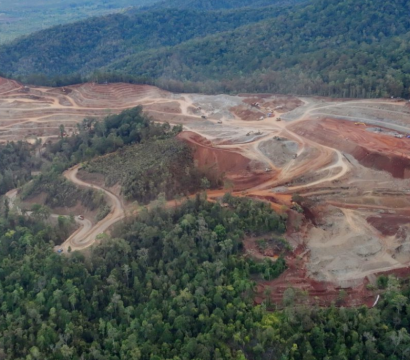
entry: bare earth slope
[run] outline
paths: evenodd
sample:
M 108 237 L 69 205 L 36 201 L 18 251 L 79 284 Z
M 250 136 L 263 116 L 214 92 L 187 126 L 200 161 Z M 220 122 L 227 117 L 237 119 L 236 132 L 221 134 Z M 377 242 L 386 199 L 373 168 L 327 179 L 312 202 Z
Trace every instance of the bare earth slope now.
M 338 100 L 322 98 L 293 98 L 276 95 L 210 96 L 194 94 L 173 94 L 154 87 L 123 84 L 96 85 L 91 83 L 63 88 L 44 88 L 24 89 L 16 82 L 0 78 L 0 141 L 57 137 L 59 124 L 64 124 L 69 133 L 85 116 L 102 116 L 141 104 L 155 120 L 184 125 L 185 132 L 179 136 L 194 148 L 198 166 L 212 167 L 226 175 L 236 195 L 268 200 L 277 211 L 287 211 L 289 215 L 288 237 L 302 263 L 290 270 L 275 283 L 264 285 L 276 288 L 278 297 L 285 284 L 293 284 L 316 294 L 326 288 L 332 288 L 332 296 L 337 293 L 336 288 L 362 289 L 375 273 L 407 270 L 410 263 L 410 139 L 405 138 L 410 131 L 410 107 L 408 102 L 393 99 L 363 100 Z M 91 229 L 81 230 L 66 242 L 64 246 L 87 247 L 95 241 L 96 236 L 124 216 L 124 208 L 119 198 L 107 192 L 113 207 L 112 214 Z M 289 209 L 293 194 L 299 194 L 305 198 L 303 209 L 306 220 L 297 226 L 291 221 L 297 213 Z M 74 167 L 65 174 L 69 179 L 81 186 L 93 186 L 76 179 Z M 221 196 L 225 190 L 209 191 L 209 199 Z M 327 285 L 318 290 L 317 281 Z

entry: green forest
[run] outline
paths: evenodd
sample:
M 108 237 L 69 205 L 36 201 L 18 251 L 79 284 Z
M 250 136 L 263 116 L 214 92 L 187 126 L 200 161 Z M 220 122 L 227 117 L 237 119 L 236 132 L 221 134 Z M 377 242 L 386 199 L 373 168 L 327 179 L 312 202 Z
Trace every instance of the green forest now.
M 358 2 L 351 0 L 312 0 L 306 3 L 275 2 L 272 6 L 260 8 L 246 8 L 246 2 L 235 3 L 238 8 L 224 10 L 203 10 L 193 3 L 193 9 L 150 9 L 91 19 L 48 29 L 0 47 L 0 63 L 3 74 L 36 84 L 61 85 L 89 79 L 96 81 L 124 81 L 154 84 L 172 91 L 201 92 L 207 93 L 270 92 L 343 97 L 408 97 L 410 88 L 409 69 L 410 63 L 408 46 L 410 37 L 409 2 L 396 0 L 388 2 L 379 0 Z M 200 2 L 216 9 L 216 2 Z
M 25 142 L 20 141 L 18 142 L 11 142 L 0 146 L 0 196 L 10 190 L 22 185 L 30 179 L 32 175 L 32 171 L 38 170 L 41 165 L 41 161 L 34 155 L 35 147 Z
M 250 261 L 241 256 L 241 240 L 246 235 L 252 234 L 261 236 L 271 233 L 280 233 L 284 220 L 263 203 L 226 196 L 228 209 L 199 197 L 169 211 L 157 207 L 117 226 L 111 237 L 85 254 L 77 252 L 63 256 L 56 254 L 51 247 L 63 240 L 59 230 L 43 222 L 9 212 L 2 206 L 0 221 L 0 357 L 6 360 L 57 359 L 90 360 L 145 359 L 149 360 L 170 359 L 270 359 L 285 360 L 346 359 L 391 360 L 408 359 L 410 344 L 409 289 L 407 283 L 400 284 L 392 277 L 382 282 L 386 290 L 376 309 L 292 306 L 292 295 L 284 299 L 285 309 L 274 312 L 268 301 L 260 306 L 253 306 L 253 279 L 262 278 L 267 271 L 271 280 L 286 268 L 281 258 L 275 263 L 263 263 L 256 269 Z
M 21 200 L 29 200 L 35 196 L 45 194 L 44 204 L 50 208 L 63 207 L 71 208 L 80 203 L 90 211 L 99 210 L 96 217 L 99 221 L 106 216 L 110 209 L 101 193 L 90 189 L 80 189 L 63 177 L 62 172 L 72 166 L 82 162 L 85 171 L 101 173 L 105 175 L 108 188 L 120 182 L 125 199 L 146 204 L 158 198 L 162 194 L 167 199 L 182 198 L 200 189 L 203 181 L 213 187 L 220 185 L 218 180 L 208 181 L 205 174 L 195 168 L 190 147 L 174 138 L 182 130 L 181 126 L 171 126 L 167 123 L 157 124 L 144 114 L 141 107 L 124 110 L 119 115 L 109 115 L 101 121 L 93 118 L 88 118 L 78 125 L 75 133 L 68 137 L 64 136 L 65 132 L 64 126 L 60 127 L 61 136 L 57 142 L 53 143 L 30 145 L 22 142 L 0 145 L 0 154 L 5 154 L 0 159 L 0 194 L 4 194 L 9 190 L 24 185 L 20 194 Z M 41 173 L 33 175 L 33 170 L 41 170 Z
M 268 202 L 226 194 L 217 199 L 209 198 L 208 188 L 221 188 L 223 181 L 197 169 L 190 147 L 177 138 L 183 127 L 156 123 L 139 106 L 102 119 L 86 118 L 68 135 L 62 124 L 58 141 L 43 143 L 10 142 L 0 145 L 0 360 L 394 360 L 410 360 L 410 278 L 381 274 L 366 288 L 381 296 L 376 306 L 343 307 L 343 300 L 321 308 L 309 292 L 285 284 L 282 301 L 274 302 L 270 296 L 275 289 L 270 283 L 293 266 L 288 257 L 292 245 L 286 240 L 290 230 L 288 213 L 277 214 Z M 172 91 L 209 93 L 274 92 L 345 97 L 410 96 L 410 3 L 406 1 L 354 0 L 256 0 L 185 1 L 170 0 L 147 7 L 51 28 L 0 46 L 0 69 L 6 74 L 31 84 L 64 85 L 86 80 L 150 83 Z M 64 177 L 64 170 L 80 164 L 79 176 L 95 176 L 108 187 L 117 185 L 127 206 L 126 217 L 99 237 L 96 244 L 82 251 L 55 252 L 77 228 L 74 216 L 51 215 L 52 209 L 81 207 L 90 211 L 98 222 L 111 211 L 103 191 L 79 188 Z M 260 246 L 277 240 L 281 249 L 277 259 L 254 259 L 243 244 L 250 239 Z M 73 10 L 79 2 L 88 7 L 96 4 L 74 0 L 64 5 Z M 3 195 L 19 187 L 16 201 Z M 295 193 L 296 209 L 303 198 Z M 42 198 L 41 204 L 32 202 L 35 197 Z M 257 285 L 267 285 L 262 293 Z M 110 0 L 102 2 L 109 7 L 113 4 Z
M 238 28 L 240 26 L 265 19 L 277 13 L 276 7 L 263 12 L 255 9 L 238 10 L 225 12 L 204 12 L 192 10 L 184 10 L 172 9 L 120 14 L 114 14 L 109 16 L 92 18 L 81 22 L 54 27 L 31 35 L 4 46 L 0 47 L 0 61 L 2 72 L 15 75 L 44 74 L 48 76 L 59 76 L 76 73 L 86 75 L 96 70 L 130 54 L 135 54 L 147 50 L 174 46 L 188 40 Z
M 162 0 L 164 1 L 159 1 L 145 8 L 152 9 L 157 9 L 172 8 L 185 9 L 208 10 L 232 9 L 243 8 L 243 7 L 254 8 L 265 7 L 274 5 L 276 6 L 280 6 L 299 3 L 304 1 L 302 0 L 209 0 L 205 1 L 197 0 Z

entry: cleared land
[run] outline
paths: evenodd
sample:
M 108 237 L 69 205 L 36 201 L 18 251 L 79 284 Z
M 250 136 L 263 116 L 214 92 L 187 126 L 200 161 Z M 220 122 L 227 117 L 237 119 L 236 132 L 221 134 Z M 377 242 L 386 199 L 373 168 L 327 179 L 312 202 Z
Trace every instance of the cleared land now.
M 225 174 L 227 188 L 231 188 L 235 195 L 252 197 L 269 201 L 276 210 L 287 212 L 289 217 L 287 237 L 296 251 L 287 257 L 291 268 L 277 280 L 260 284 L 261 298 L 266 287 L 272 288 L 272 300 L 277 300 L 289 285 L 306 290 L 313 296 L 319 296 L 324 303 L 335 300 L 341 288 L 345 288 L 349 303 L 354 304 L 372 300 L 364 285 L 375 280 L 374 274 L 385 272 L 407 273 L 410 262 L 410 199 L 409 195 L 410 175 L 410 139 L 405 138 L 410 131 L 410 105 L 402 100 L 339 100 L 320 98 L 296 98 L 273 95 L 209 96 L 193 94 L 172 94 L 154 87 L 123 84 L 100 85 L 91 83 L 63 88 L 37 88 L 25 89 L 17 82 L 0 79 L 0 141 L 42 138 L 44 140 L 58 136 L 60 124 L 64 124 L 68 133 L 75 131 L 77 123 L 87 116 L 101 117 L 137 105 L 143 105 L 146 112 L 156 120 L 184 125 L 185 131 L 179 137 L 193 147 L 196 164 Z M 95 236 L 124 215 L 120 199 L 113 194 L 112 204 L 119 212 L 109 216 L 104 224 L 87 231 L 91 236 L 76 238 L 80 247 L 90 246 L 95 240 Z M 299 213 L 292 209 L 291 197 L 295 194 L 301 195 Z M 208 198 L 217 199 L 225 190 L 209 191 Z M 255 250 L 251 242 L 247 248 Z

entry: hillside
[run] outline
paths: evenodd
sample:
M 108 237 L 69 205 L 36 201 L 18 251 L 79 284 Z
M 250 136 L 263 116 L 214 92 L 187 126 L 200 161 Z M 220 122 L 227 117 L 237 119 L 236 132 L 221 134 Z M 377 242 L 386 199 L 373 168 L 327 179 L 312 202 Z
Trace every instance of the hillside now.
M 167 8 L 189 9 L 206 10 L 237 9 L 237 8 L 248 7 L 256 8 L 260 7 L 295 4 L 304 1 L 302 0 L 209 0 L 205 1 L 199 0 L 165 0 L 156 3 L 148 7 L 152 9 Z
M 243 91 L 333 95 L 347 97 L 392 96 L 408 96 L 410 62 L 408 42 L 410 35 L 409 2 L 395 1 L 387 3 L 380 0 L 358 3 L 352 0 L 338 1 L 325 1 L 319 0 L 309 6 L 254 24 L 203 39 L 196 39 L 174 47 L 132 55 L 107 67 L 108 70 L 154 78 L 170 78 L 182 81 L 188 80 L 195 83 L 214 82 L 218 80 L 217 91 Z M 201 85 L 191 90 L 201 91 Z
M 173 91 L 228 92 L 275 92 L 350 97 L 408 96 L 410 61 L 408 43 L 410 36 L 409 3 L 396 0 L 388 3 L 378 0 L 358 3 L 352 0 L 316 0 L 307 5 L 253 9 L 247 8 L 226 11 L 170 10 L 153 10 L 140 13 L 118 14 L 57 27 L 37 33 L 8 45 L 0 47 L 0 67 L 5 74 L 33 80 L 29 75 L 36 73 L 50 76 L 79 74 L 90 76 L 97 71 L 101 75 L 92 77 L 96 80 L 102 79 L 101 73 L 110 72 L 106 79 L 114 81 L 132 81 L 154 83 Z M 246 1 L 236 3 L 246 5 Z M 39 78 L 43 83 L 47 80 Z
M 14 1 L 4 1 L 0 2 L 0 43 L 10 41 L 19 36 L 28 34 L 42 29 L 60 24 L 67 23 L 93 16 L 99 16 L 120 11 L 127 7 L 147 5 L 153 4 L 156 0 L 73 0 L 67 2 L 59 0 L 34 0 L 30 1 L 26 0 L 18 0 Z
M 39 32 L 0 48 L 0 67 L 3 72 L 14 75 L 25 75 L 35 73 L 42 73 L 51 76 L 75 73 L 87 74 L 101 67 L 123 58 L 128 55 L 137 54 L 148 49 L 155 49 L 165 47 L 171 47 L 194 38 L 201 38 L 207 35 L 230 30 L 274 16 L 278 11 L 274 8 L 269 8 L 262 12 L 258 10 L 243 10 L 224 12 L 200 12 L 192 10 L 161 10 L 142 13 L 118 14 L 90 19 L 72 24 L 59 26 Z

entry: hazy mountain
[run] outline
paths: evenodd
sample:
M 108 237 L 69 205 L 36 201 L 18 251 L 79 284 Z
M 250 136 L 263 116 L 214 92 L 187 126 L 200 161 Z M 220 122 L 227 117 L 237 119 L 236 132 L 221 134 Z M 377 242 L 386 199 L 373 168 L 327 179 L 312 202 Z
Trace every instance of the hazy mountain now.
M 14 1 L 0 1 L 0 42 L 7 42 L 19 36 L 24 35 L 46 28 L 57 25 L 71 22 L 93 16 L 99 16 L 120 11 L 131 6 L 137 6 L 150 5 L 160 0 L 72 0 L 68 1 L 54 0 L 16 0 Z
M 269 6 L 273 6 L 294 4 L 299 3 L 304 1 L 302 0 L 205 0 L 165 0 L 154 4 L 149 8 L 173 8 L 186 9 L 209 10 L 234 9 L 245 7 L 256 8 Z

